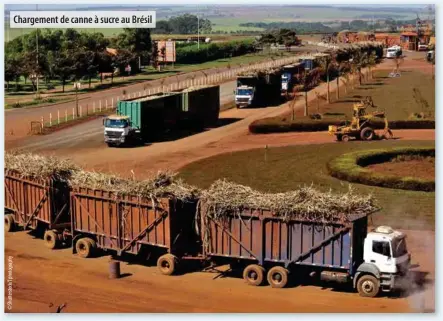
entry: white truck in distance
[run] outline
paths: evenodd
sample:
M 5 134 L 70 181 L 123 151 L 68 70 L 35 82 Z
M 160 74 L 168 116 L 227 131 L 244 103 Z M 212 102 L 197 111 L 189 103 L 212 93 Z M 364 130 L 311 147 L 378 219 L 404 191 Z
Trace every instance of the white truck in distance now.
M 387 49 L 386 57 L 389 58 L 393 58 L 402 56 L 402 50 L 400 46 L 396 45 L 388 48 Z

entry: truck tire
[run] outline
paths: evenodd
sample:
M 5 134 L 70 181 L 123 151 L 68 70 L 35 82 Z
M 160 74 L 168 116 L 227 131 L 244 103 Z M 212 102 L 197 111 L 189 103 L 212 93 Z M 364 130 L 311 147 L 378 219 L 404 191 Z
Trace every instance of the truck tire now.
M 96 243 L 91 239 L 87 237 L 86 237 L 80 239 L 76 242 L 75 247 L 78 256 L 79 256 L 83 258 L 87 258 L 92 257 L 93 253 L 94 253 L 93 242 Z
M 171 275 L 176 271 L 176 267 L 178 259 L 173 255 L 171 254 L 165 254 L 160 257 L 157 262 L 157 266 L 160 272 L 164 275 Z
M 107 146 L 110 148 L 114 147 L 115 145 L 111 143 L 107 143 Z
M 267 280 L 271 287 L 276 288 L 283 288 L 287 285 L 289 277 L 289 273 L 288 270 L 283 267 L 279 266 L 275 266 L 269 270 L 267 276 Z
M 44 239 L 46 247 L 47 247 L 50 249 L 54 249 L 58 247 L 59 245 L 59 237 L 55 231 L 50 230 L 46 230 L 44 234 Z
M 361 140 L 365 141 L 369 141 L 373 139 L 374 137 L 374 130 L 372 128 L 368 127 L 365 128 L 361 130 L 360 136 Z
M 246 281 L 248 285 L 257 286 L 259 286 L 263 284 L 265 277 L 265 270 L 262 266 L 254 264 L 251 264 L 246 267 L 243 272 L 243 277 L 245 281 Z
M 347 135 L 343 135 L 341 139 L 343 142 L 348 142 L 350 139 L 351 138 Z
M 363 275 L 358 279 L 357 284 L 357 290 L 360 296 L 365 297 L 374 297 L 378 295 L 380 286 L 380 283 L 378 279 L 372 275 Z
M 97 248 L 97 246 L 96 241 L 90 238 L 88 238 L 85 240 L 91 244 L 91 248 L 94 252 Z
M 5 223 L 5 232 L 11 232 L 15 230 L 16 226 L 15 219 L 13 214 L 6 214 L 4 219 Z

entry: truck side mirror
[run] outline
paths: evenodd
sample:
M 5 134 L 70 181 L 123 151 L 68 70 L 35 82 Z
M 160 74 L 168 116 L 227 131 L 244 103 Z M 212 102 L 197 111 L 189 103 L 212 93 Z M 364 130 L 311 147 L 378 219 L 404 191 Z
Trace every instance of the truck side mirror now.
M 105 118 L 102 119 L 103 127 L 105 124 Z

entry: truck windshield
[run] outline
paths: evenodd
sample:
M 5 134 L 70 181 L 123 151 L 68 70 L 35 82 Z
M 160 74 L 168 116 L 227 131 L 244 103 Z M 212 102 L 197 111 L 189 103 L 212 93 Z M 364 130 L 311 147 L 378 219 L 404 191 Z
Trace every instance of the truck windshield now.
M 106 119 L 105 123 L 105 127 L 116 128 L 124 128 L 128 126 L 129 124 L 127 119 Z
M 237 95 L 243 95 L 248 96 L 252 95 L 252 90 L 250 89 L 238 89 L 237 91 Z
M 406 254 L 407 254 L 407 252 L 406 241 L 404 237 L 403 238 L 395 239 L 392 241 L 392 245 L 393 257 L 395 258 L 400 257 Z

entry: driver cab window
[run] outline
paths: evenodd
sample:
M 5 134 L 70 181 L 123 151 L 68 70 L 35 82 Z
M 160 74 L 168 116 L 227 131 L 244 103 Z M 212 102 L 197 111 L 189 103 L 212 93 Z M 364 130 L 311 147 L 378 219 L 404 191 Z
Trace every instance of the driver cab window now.
M 374 253 L 376 253 L 380 254 L 384 256 L 391 256 L 390 247 L 389 242 L 379 241 L 373 241 L 372 249 Z

